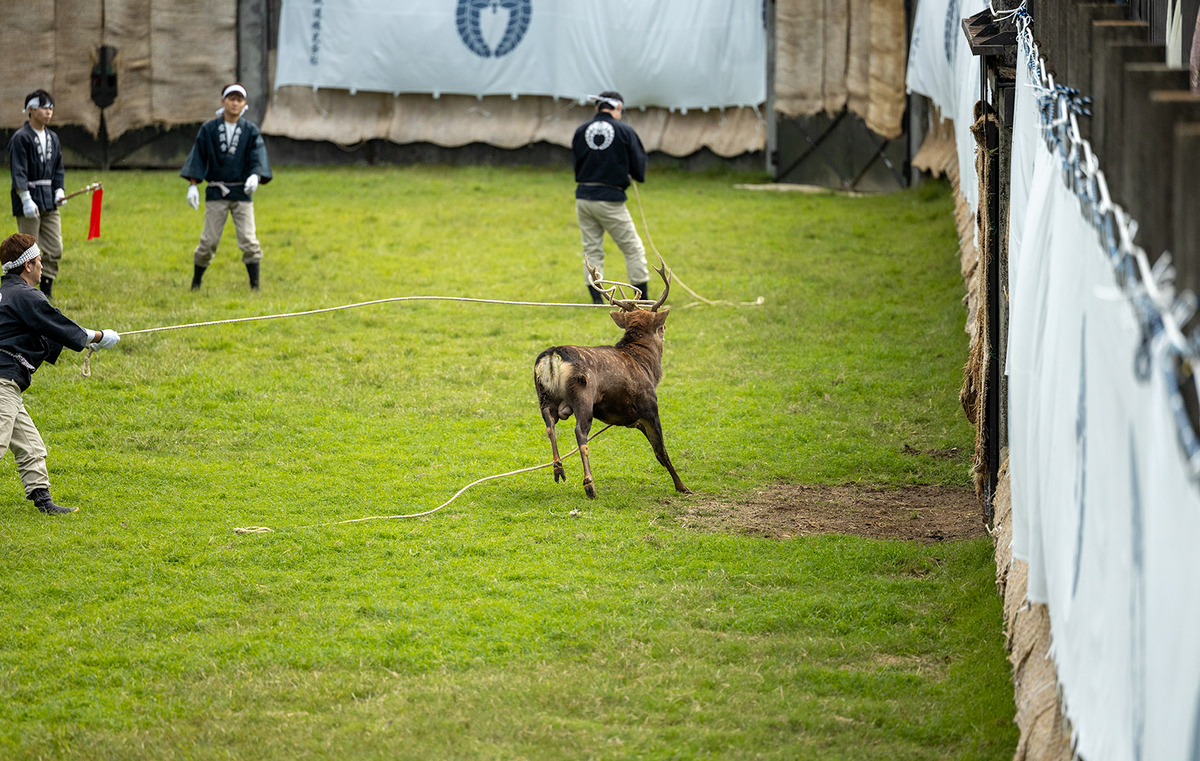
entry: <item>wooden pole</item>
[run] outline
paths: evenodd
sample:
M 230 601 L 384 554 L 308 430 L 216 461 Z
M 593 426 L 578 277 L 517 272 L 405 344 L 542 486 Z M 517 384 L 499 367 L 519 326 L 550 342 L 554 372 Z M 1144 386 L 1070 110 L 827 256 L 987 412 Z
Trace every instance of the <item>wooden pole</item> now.
M 1177 286 L 1200 294 L 1200 184 L 1196 180 L 1196 169 L 1200 167 L 1200 123 L 1180 123 L 1175 125 L 1174 143 L 1175 165 L 1173 188 L 1173 253 L 1177 270 Z
M 1145 249 L 1150 260 L 1155 261 L 1163 250 L 1173 249 L 1173 179 L 1177 171 L 1187 171 L 1194 179 L 1197 167 L 1177 167 L 1175 159 L 1175 124 L 1200 121 L 1200 95 L 1187 91 L 1189 71 L 1160 64 L 1132 64 L 1127 67 L 1125 107 L 1125 157 L 1122 163 L 1123 172 L 1122 193 L 1114 197 L 1138 222 L 1137 242 Z
M 1103 132 L 1097 135 L 1103 139 L 1099 145 L 1093 144 L 1093 149 L 1098 151 L 1111 191 L 1115 194 L 1123 178 L 1123 171 L 1121 166 L 1123 142 L 1125 134 L 1124 119 L 1125 67 L 1135 62 L 1162 61 L 1165 57 L 1165 46 L 1145 43 L 1110 44 L 1104 52 L 1094 51 L 1098 58 L 1103 57 L 1104 89 L 1105 95 L 1103 119 Z
M 1093 116 L 1091 120 L 1091 141 L 1093 149 L 1099 156 L 1103 156 L 1103 149 L 1105 122 L 1105 112 L 1113 100 L 1106 93 L 1107 74 L 1106 67 L 1110 54 L 1109 47 L 1117 44 L 1148 43 L 1148 27 L 1144 22 L 1128 21 L 1095 21 L 1091 28 L 1092 41 L 1091 52 L 1091 93 L 1093 97 Z M 1115 97 L 1119 98 L 1119 92 Z

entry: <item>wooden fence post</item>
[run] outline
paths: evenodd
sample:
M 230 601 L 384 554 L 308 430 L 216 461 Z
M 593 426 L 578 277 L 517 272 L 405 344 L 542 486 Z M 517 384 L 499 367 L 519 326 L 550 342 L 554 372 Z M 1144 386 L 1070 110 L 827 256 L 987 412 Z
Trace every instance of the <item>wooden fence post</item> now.
M 1093 143 L 1093 148 L 1101 158 L 1102 166 L 1110 184 L 1110 190 L 1115 192 L 1123 177 L 1120 163 L 1122 142 L 1125 134 L 1123 124 L 1124 118 L 1125 66 L 1131 63 L 1161 61 L 1165 59 L 1165 46 L 1146 43 L 1124 43 L 1111 45 L 1102 50 L 1094 51 L 1098 65 L 1103 67 L 1105 101 L 1100 105 L 1102 109 L 1103 130 L 1095 133 L 1101 140 L 1099 144 Z
M 1080 90 L 1083 95 L 1093 95 L 1095 91 L 1092 78 L 1093 24 L 1100 21 L 1122 21 L 1128 18 L 1128 5 L 1112 3 L 1080 3 L 1073 6 L 1073 18 L 1068 30 L 1068 47 L 1067 84 Z
M 1143 22 L 1129 21 L 1095 21 L 1091 29 L 1092 40 L 1091 57 L 1091 93 L 1094 99 L 1092 108 L 1093 114 L 1091 121 L 1091 144 L 1097 155 L 1103 156 L 1103 148 L 1105 121 L 1105 112 L 1111 101 L 1106 92 L 1106 67 L 1110 54 L 1109 47 L 1116 44 L 1147 43 L 1149 34 L 1147 25 Z
M 1181 123 L 1175 125 L 1174 144 L 1175 157 L 1173 191 L 1173 253 L 1177 271 L 1177 285 L 1180 289 L 1187 288 L 1200 295 L 1200 184 L 1196 177 L 1196 170 L 1200 165 L 1200 123 Z
M 1150 260 L 1154 261 L 1166 249 L 1172 248 L 1173 178 L 1175 174 L 1175 124 L 1186 122 L 1200 122 L 1200 95 L 1187 91 L 1189 71 L 1160 64 L 1131 64 L 1126 67 L 1124 155 L 1122 162 L 1123 179 L 1120 194 L 1113 197 L 1138 221 L 1137 242 L 1145 249 Z

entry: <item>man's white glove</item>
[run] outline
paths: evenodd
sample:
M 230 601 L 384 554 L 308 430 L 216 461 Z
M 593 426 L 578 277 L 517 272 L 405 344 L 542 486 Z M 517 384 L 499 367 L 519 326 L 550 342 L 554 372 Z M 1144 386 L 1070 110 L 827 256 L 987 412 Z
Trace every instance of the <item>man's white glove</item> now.
M 190 184 L 188 188 L 186 197 L 188 203 L 193 209 L 198 210 L 199 208 L 199 194 L 198 185 Z
M 25 218 L 34 218 L 39 217 L 39 211 L 28 190 L 24 190 L 19 193 L 22 202 L 23 214 Z
M 253 194 L 257 189 L 260 179 L 258 174 L 251 174 L 244 183 L 243 191 L 248 195 Z
M 102 336 L 99 341 L 88 345 L 97 350 L 101 350 L 110 348 L 120 341 L 120 336 L 116 331 L 109 329 L 102 330 Z
M 55 195 L 54 200 L 56 206 L 61 206 L 66 204 L 67 202 L 64 189 L 60 188 L 55 190 Z

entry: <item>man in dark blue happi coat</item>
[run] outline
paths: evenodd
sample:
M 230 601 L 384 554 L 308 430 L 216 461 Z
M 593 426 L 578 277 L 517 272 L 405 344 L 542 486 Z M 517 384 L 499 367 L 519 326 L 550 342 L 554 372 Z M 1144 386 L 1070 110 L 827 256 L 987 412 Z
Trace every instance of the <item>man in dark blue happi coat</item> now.
M 625 203 L 630 178 L 644 183 L 647 164 L 647 157 L 641 142 L 633 128 L 621 122 L 623 99 L 616 91 L 606 91 L 597 96 L 588 96 L 597 104 L 594 118 L 580 126 L 575 132 L 572 145 L 576 182 L 576 208 L 584 254 L 588 263 L 603 276 L 604 260 L 603 236 L 607 231 L 624 255 L 629 282 L 641 291 L 641 298 L 648 298 L 648 269 L 644 248 Z M 601 293 L 591 285 L 590 278 L 584 274 L 594 303 L 601 303 Z
M 53 116 L 54 103 L 50 93 L 39 89 L 25 97 L 25 110 L 28 120 L 12 137 L 8 145 L 8 151 L 12 184 L 12 208 L 19 234 L 33 235 L 42 251 L 43 271 L 38 286 L 47 297 L 51 298 L 53 281 L 57 278 L 62 251 L 61 222 L 58 207 L 66 203 L 64 185 L 65 176 L 60 139 L 47 125 Z
M 256 125 L 240 117 L 246 107 L 246 90 L 237 83 L 226 86 L 222 92 L 222 108 L 216 112 L 218 117 L 203 124 L 180 175 L 189 181 L 187 200 L 194 210 L 199 208 L 199 183 L 203 180 L 208 183 L 205 195 L 205 223 L 199 243 L 194 253 L 193 291 L 200 288 L 204 273 L 214 256 L 228 216 L 232 216 L 243 261 L 247 269 L 251 289 L 258 290 L 262 252 L 255 233 L 255 220 L 252 196 L 259 185 L 269 182 L 272 176 L 262 135 Z
M 42 253 L 32 235 L 17 233 L 0 242 L 0 339 L 0 456 L 12 450 L 27 498 L 44 514 L 63 514 L 73 512 L 75 508 L 59 506 L 52 501 L 46 461 L 47 451 L 39 432 L 23 403 L 23 394 L 31 384 L 33 374 L 43 362 L 55 363 L 64 348 L 75 350 L 110 348 L 120 340 L 119 334 L 111 330 L 97 331 L 84 328 L 63 315 L 36 287 L 43 273 Z

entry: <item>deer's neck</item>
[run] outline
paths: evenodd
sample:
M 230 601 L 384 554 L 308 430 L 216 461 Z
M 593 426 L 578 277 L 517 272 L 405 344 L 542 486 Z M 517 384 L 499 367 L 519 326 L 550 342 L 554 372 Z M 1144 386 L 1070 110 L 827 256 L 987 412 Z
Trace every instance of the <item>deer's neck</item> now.
M 628 333 L 616 344 L 616 348 L 624 352 L 639 365 L 645 369 L 657 383 L 661 378 L 662 341 L 655 336 L 632 335 Z

